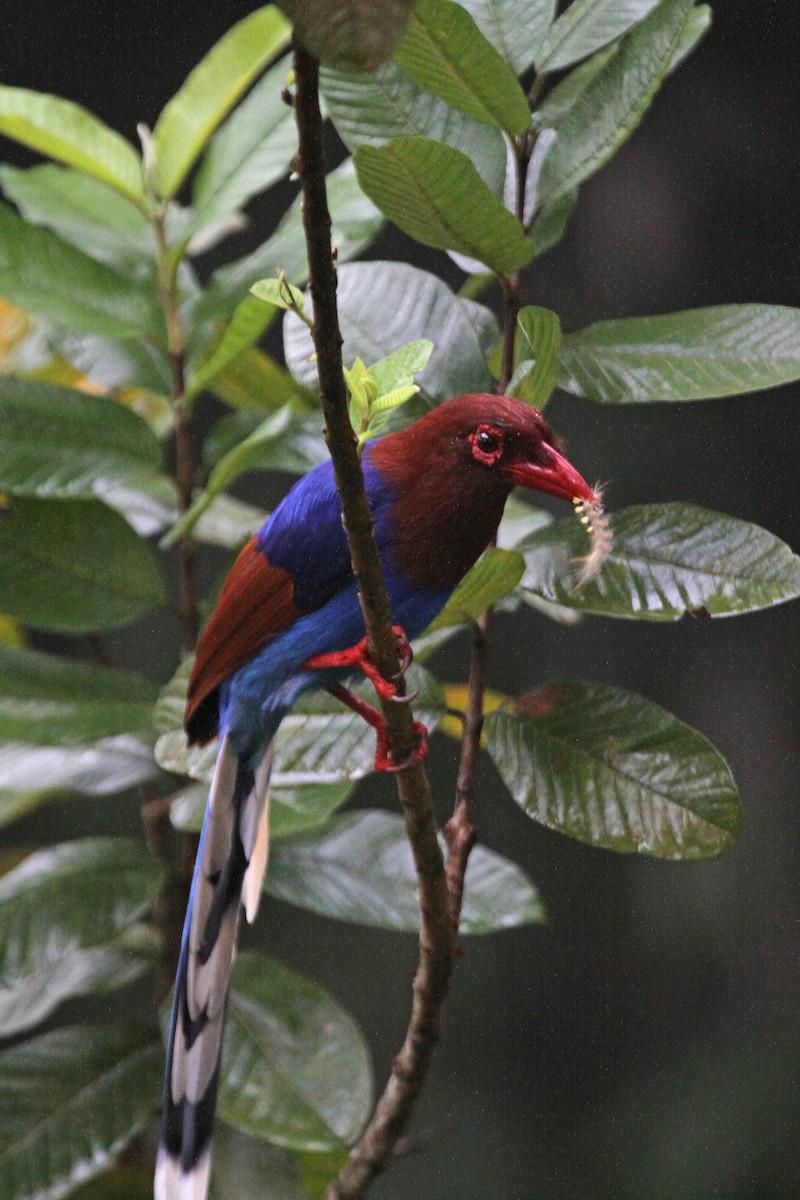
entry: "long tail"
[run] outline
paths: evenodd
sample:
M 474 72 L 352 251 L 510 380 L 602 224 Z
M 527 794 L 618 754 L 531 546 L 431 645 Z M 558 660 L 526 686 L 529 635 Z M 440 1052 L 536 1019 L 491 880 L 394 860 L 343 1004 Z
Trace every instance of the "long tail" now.
M 228 990 L 235 955 L 240 908 L 243 904 L 249 922 L 256 916 L 268 854 L 269 777 L 272 763 L 271 745 L 255 772 L 232 751 L 226 733 L 221 740 L 198 850 L 187 910 L 175 987 L 166 1060 L 161 1132 L 154 1187 L 155 1200 L 206 1200 L 210 1170 L 210 1155 Z

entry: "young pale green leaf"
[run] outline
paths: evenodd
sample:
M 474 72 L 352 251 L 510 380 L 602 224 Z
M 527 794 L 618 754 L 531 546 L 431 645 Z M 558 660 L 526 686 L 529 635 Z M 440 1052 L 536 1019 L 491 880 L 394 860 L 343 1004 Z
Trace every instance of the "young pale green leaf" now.
M 537 60 L 537 71 L 548 72 L 562 69 L 582 60 L 623 35 L 649 15 L 662 0 L 574 0 L 550 28 Z
M 668 74 L 673 72 L 691 55 L 710 29 L 713 21 L 713 11 L 708 4 L 696 4 L 690 11 L 677 46 L 669 65 Z
M 85 109 L 65 99 L 21 88 L 0 86 L 0 133 L 34 150 L 68 165 L 108 185 L 135 203 L 143 205 L 145 200 L 141 161 L 130 144 Z
M 137 266 L 154 258 L 154 240 L 152 230 L 144 214 L 124 198 L 96 180 L 75 170 L 53 164 L 42 164 L 25 170 L 7 166 L 0 167 L 0 183 L 6 196 L 30 223 L 45 226 L 92 257 L 117 266 Z
M 320 59 L 342 69 L 361 72 L 372 72 L 391 56 L 402 37 L 414 0 L 385 0 L 378 6 L 368 0 L 280 0 L 280 6 L 291 19 L 303 44 Z
M 475 622 L 482 612 L 512 591 L 522 578 L 525 568 L 524 558 L 515 551 L 489 547 L 458 585 L 441 612 L 431 624 L 426 632 Z
M 302 291 L 290 283 L 285 278 L 275 277 L 256 282 L 250 289 L 251 293 L 259 300 L 285 310 L 303 311 L 304 300 Z
M 637 126 L 660 86 L 681 37 L 692 0 L 663 0 L 650 15 L 629 33 L 574 101 L 568 111 L 558 122 L 558 137 L 543 165 L 539 193 L 542 203 L 552 204 L 571 191 L 607 162 Z
M 193 503 L 191 507 L 161 541 L 161 548 L 167 548 L 173 545 L 180 536 L 184 536 L 189 532 L 219 494 L 242 474 L 258 463 L 264 445 L 280 437 L 287 428 L 291 414 L 287 406 L 265 419 L 250 436 L 240 443 L 219 461 L 212 471 L 206 488 Z
M 533 249 L 519 222 L 492 194 L 465 155 L 449 146 L 428 139 L 397 138 L 379 147 L 365 145 L 358 148 L 354 156 L 360 185 L 386 216 L 407 233 L 424 244 L 465 254 L 484 263 L 502 277 L 529 262 Z
M 49 655 L 22 647 L 0 646 L 0 740 L 24 742 L 46 746 L 78 744 L 149 728 L 156 693 L 154 687 L 140 675 Z
M 556 0 L 463 0 L 463 6 L 471 15 L 487 39 L 497 48 L 516 74 L 521 74 L 538 61 L 541 48 L 556 11 Z
M 522 308 L 518 316 L 519 327 L 523 334 L 534 360 L 531 369 L 521 374 L 510 394 L 541 409 L 545 407 L 556 385 L 558 373 L 561 342 L 561 331 L 559 317 L 549 310 L 534 306 Z
M 115 506 L 123 491 L 129 499 L 140 492 L 144 503 L 152 497 L 160 476 L 161 452 L 159 442 L 144 420 L 112 399 L 26 380 L 6 379 L 0 394 L 0 427 L 3 431 L 3 452 L 0 456 L 0 491 L 8 495 L 46 499 L 101 499 Z
M 159 314 L 154 291 L 148 286 L 124 276 L 106 265 L 95 260 L 48 230 L 30 225 L 4 205 L 0 205 L 0 294 L 27 311 L 50 319 L 68 329 L 123 339 L 147 337 L 164 340 L 163 318 Z
M 501 196 L 505 167 L 506 149 L 500 130 L 457 111 L 420 86 L 394 62 L 389 62 L 372 75 L 342 73 L 326 70 L 321 71 L 320 84 L 329 114 L 344 142 L 353 153 L 362 144 L 381 145 L 391 139 L 407 136 L 427 138 L 448 144 L 465 154 L 494 195 Z
M 100 1026 L 74 1025 L 49 1032 L 0 1053 L 0 1195 L 3 1200 L 55 1200 L 109 1168 L 132 1139 L 147 1125 L 158 1102 L 163 1068 L 163 1048 L 156 1029 L 125 1023 Z
M 249 952 L 239 956 L 233 974 L 218 1105 L 220 1116 L 234 1127 L 278 1145 L 306 1150 L 334 1150 L 356 1138 L 370 1112 L 372 1085 L 368 1049 L 354 1021 L 321 987 L 267 957 Z
M 712 307 L 653 317 L 601 322 L 563 338 L 560 385 L 570 392 L 601 403 L 631 403 L 703 399 L 738 394 L 776 386 L 800 379 L 800 309 L 759 304 Z
M 212 276 L 209 302 L 214 308 L 225 310 L 242 298 L 251 287 L 266 277 L 283 273 L 290 282 L 301 283 L 307 278 L 308 268 L 301 214 L 302 197 L 298 196 L 272 236 L 248 255 L 217 270 Z M 383 222 L 383 216 L 361 189 L 356 178 L 353 159 L 347 159 L 327 177 L 328 202 L 333 221 L 332 242 L 337 252 L 337 262 L 343 263 L 361 253 L 378 232 Z
M 293 110 L 282 98 L 290 66 L 289 59 L 282 59 L 258 81 L 249 94 L 211 138 L 195 178 L 193 189 L 194 214 L 191 229 L 199 229 L 245 205 L 253 196 L 261 192 L 289 172 L 291 160 L 297 149 L 297 134 Z
M 230 29 L 192 71 L 180 89 L 167 104 L 158 119 L 153 134 L 155 157 L 154 184 L 157 195 L 170 200 L 177 192 L 214 131 L 272 58 L 286 48 L 290 32 L 288 23 L 274 6 L 269 5 L 254 11 Z
M 707 740 L 660 707 L 635 694 L 607 685 L 567 682 L 547 685 L 488 715 L 484 725 L 485 744 L 512 796 L 533 819 L 580 841 L 626 853 L 636 852 L 665 858 L 695 860 L 712 857 L 732 847 L 742 822 L 738 795 L 726 763 Z
M 318 829 L 275 845 L 265 886 L 268 894 L 330 918 L 391 930 L 417 933 L 419 926 L 418 881 L 402 817 L 375 810 L 340 815 Z M 466 875 L 464 901 L 459 929 L 460 934 L 483 934 L 545 919 L 538 893 L 519 867 L 480 845 L 472 851 Z
M 370 365 L 369 372 L 376 386 L 378 396 L 382 397 L 397 389 L 412 385 L 417 375 L 425 370 L 434 348 L 433 343 L 427 339 L 419 339 L 401 347 L 389 355 Z
M 272 323 L 276 314 L 275 308 L 261 302 L 261 298 L 246 296 L 236 307 L 219 340 L 205 360 L 199 364 L 189 380 L 184 397 L 188 403 L 209 387 L 219 374 L 229 366 L 246 350 L 255 344 L 263 335 Z
M 133 956 L 120 946 L 120 935 L 144 914 L 158 894 L 163 873 L 156 859 L 140 843 L 118 838 L 89 838 L 33 853 L 0 880 L 0 1011 L 0 1033 L 6 1037 L 39 1024 L 68 997 L 109 991 L 136 979 L 146 968 L 146 961 Z
M 689 504 L 676 503 L 630 507 L 610 516 L 614 544 L 597 577 L 579 588 L 575 586 L 575 560 L 585 551 L 585 536 L 575 518 L 557 522 L 519 543 L 527 563 L 522 586 L 553 603 L 610 616 L 650 620 L 676 620 L 688 612 L 704 610 L 712 616 L 735 615 L 767 608 L 800 597 L 800 559 L 785 543 L 758 526 Z
M 0 514 L 0 608 L 30 627 L 72 633 L 85 633 L 118 627 L 141 617 L 164 601 L 164 590 L 152 553 L 119 515 L 98 501 L 47 501 L 18 498 Z
M 496 319 L 488 309 L 456 297 L 442 280 L 429 273 L 402 263 L 372 262 L 347 265 L 338 272 L 339 325 L 344 339 L 343 356 L 349 362 L 360 356 L 365 362 L 376 362 L 416 338 L 429 338 L 434 344 L 433 354 L 417 381 L 427 394 L 439 400 L 466 392 L 490 390 L 492 380 L 485 362 L 486 347 L 499 337 Z M 317 386 L 315 363 L 309 361 L 315 350 L 307 327 L 292 313 L 284 320 L 284 349 L 287 365 L 296 379 L 309 388 Z
M 420 0 L 410 18 L 404 37 L 395 54 L 395 60 L 422 87 L 439 96 L 454 108 L 476 119 L 500 126 L 511 136 L 525 133 L 530 125 L 530 112 L 526 98 L 514 74 L 494 47 L 479 30 L 474 20 L 464 8 L 451 0 Z

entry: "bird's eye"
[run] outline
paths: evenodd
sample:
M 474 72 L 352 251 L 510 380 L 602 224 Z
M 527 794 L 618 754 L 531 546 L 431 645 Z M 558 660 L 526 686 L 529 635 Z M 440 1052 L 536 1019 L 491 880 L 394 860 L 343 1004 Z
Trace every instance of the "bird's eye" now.
M 470 437 L 473 457 L 486 465 L 494 465 L 503 453 L 503 436 L 500 430 L 488 425 L 481 425 Z

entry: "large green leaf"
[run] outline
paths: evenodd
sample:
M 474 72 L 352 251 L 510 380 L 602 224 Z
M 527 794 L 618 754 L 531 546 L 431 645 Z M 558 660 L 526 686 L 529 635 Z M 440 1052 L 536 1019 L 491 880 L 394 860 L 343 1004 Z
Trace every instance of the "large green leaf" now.
M 560 386 L 573 393 L 603 403 L 629 403 L 705 399 L 758 390 L 800 379 L 800 309 L 759 304 L 710 307 L 660 316 L 601 322 L 563 338 Z
M 514 386 L 508 389 L 509 393 L 541 409 L 547 404 L 555 387 L 558 373 L 561 342 L 561 328 L 558 316 L 546 308 L 534 306 L 525 306 L 518 315 L 518 324 L 530 350 L 524 352 L 524 358 L 533 357 L 533 365 L 518 374 L 515 370 Z
M 426 632 L 431 632 L 438 629 L 473 623 L 483 611 L 501 599 L 514 589 L 522 577 L 525 569 L 525 560 L 517 551 L 489 547 L 457 586 L 442 611 L 431 624 Z
M 368 0 L 280 0 L 280 5 L 292 21 L 303 44 L 320 59 L 346 69 L 363 72 L 372 71 L 390 57 L 402 36 L 414 0 L 384 0 L 377 5 Z
M 78 794 L 97 795 L 110 795 L 130 789 L 155 778 L 158 772 L 149 740 L 127 734 L 79 746 L 44 746 L 22 743 L 0 743 L 0 826 L 13 821 L 42 804 L 61 796 Z
M 139 843 L 120 838 L 90 838 L 35 852 L 0 880 L 0 1034 L 6 1036 L 39 1024 L 68 997 L 109 991 L 136 979 L 146 968 L 147 962 L 124 950 L 123 932 L 142 916 L 158 894 L 162 872 L 157 860 Z
M 635 852 L 672 859 L 704 859 L 729 849 L 739 833 L 741 814 L 737 792 L 726 763 L 707 740 L 660 707 L 635 694 L 605 685 L 568 682 L 548 685 L 488 715 L 484 727 L 485 744 L 512 796 L 533 819 L 578 840 L 622 852 Z
M 376 362 L 410 341 L 426 337 L 435 344 L 429 363 L 417 380 L 424 392 L 440 400 L 465 392 L 490 390 L 492 380 L 485 362 L 487 347 L 498 337 L 497 323 L 488 309 L 456 297 L 442 280 L 429 273 L 402 263 L 372 262 L 347 265 L 338 272 L 339 325 L 344 339 L 343 360 L 352 363 L 359 356 L 365 363 Z M 288 369 L 306 386 L 317 387 L 315 363 L 309 361 L 314 352 L 309 331 L 302 321 L 290 312 L 284 320 L 284 348 Z
M 142 169 L 140 159 L 129 143 L 86 110 L 71 102 L 54 96 L 25 89 L 0 85 L 0 133 L 103 182 L 137 203 L 144 203 Z
M 118 508 L 139 493 L 145 505 L 159 489 L 161 445 L 144 420 L 114 400 L 32 381 L 6 379 L 0 392 L 0 427 L 3 431 L 3 452 L 0 456 L 0 490 L 10 495 L 43 499 L 88 499 L 96 497 Z
M 464 8 L 450 0 L 419 0 L 395 56 L 396 61 L 423 87 L 444 99 L 448 104 L 474 118 L 501 126 L 510 136 L 525 133 L 530 125 L 530 112 L 526 98 L 515 76 L 493 45 L 485 38 Z
M 288 173 L 291 160 L 297 149 L 297 134 L 293 110 L 281 99 L 290 64 L 285 58 L 269 70 L 211 138 L 194 181 L 193 196 L 195 210 L 192 225 L 199 228 L 243 206 L 254 196 Z
M 372 75 L 341 73 L 329 70 L 322 70 L 320 84 L 329 114 L 344 142 L 353 153 L 362 144 L 379 145 L 397 137 L 416 136 L 446 143 L 464 153 L 495 196 L 501 195 L 506 153 L 501 131 L 457 111 L 421 87 L 394 62 L 389 62 Z
M 46 317 L 68 329 L 120 338 L 140 338 L 144 336 L 165 340 L 163 320 L 158 311 L 154 289 L 125 277 L 110 267 L 93 259 L 46 229 L 30 225 L 4 205 L 0 205 L 0 294 L 27 311 Z
M 334 1149 L 356 1138 L 370 1111 L 372 1084 L 368 1050 L 356 1025 L 344 1010 L 316 984 L 262 955 L 247 953 L 239 956 L 233 975 L 219 1097 L 219 1115 L 237 1128 L 283 1146 L 312 1150 Z
M 705 36 L 711 27 L 713 19 L 713 11 L 709 4 L 695 4 L 689 13 L 677 46 L 670 62 L 668 73 L 670 74 L 679 67 L 684 60 L 692 53 Z
M 25 648 L 0 646 L 0 740 L 46 745 L 73 745 L 149 727 L 152 707 L 156 698 L 155 688 L 140 675 L 49 655 Z
M 188 382 L 185 393 L 185 401 L 190 401 L 210 386 L 217 376 L 229 366 L 246 350 L 253 346 L 263 335 L 272 323 L 276 314 L 276 308 L 259 301 L 254 296 L 246 296 L 237 306 L 217 343 L 206 359 L 200 363 Z
M 29 222 L 47 227 L 89 255 L 114 265 L 124 265 L 141 273 L 142 267 L 154 259 L 155 246 L 153 232 L 144 214 L 125 199 L 98 181 L 75 170 L 53 164 L 43 164 L 24 170 L 5 165 L 0 168 L 0 182 L 4 192 Z
M 77 1185 L 103 1172 L 150 1120 L 158 1101 L 164 1054 L 156 1030 L 125 1023 L 96 1028 L 76 1025 L 52 1031 L 0 1053 L 0 1200 L 56 1200 L 75 1189 Z
M 450 146 L 423 138 L 397 138 L 379 147 L 364 145 L 355 151 L 356 169 L 360 185 L 386 216 L 417 240 L 433 247 L 455 251 L 479 260 L 501 275 L 506 275 L 528 262 L 532 256 L 533 248 L 519 222 L 490 191 L 466 156 Z
M 308 273 L 307 258 L 301 211 L 302 198 L 299 194 L 273 235 L 248 255 L 217 270 L 212 277 L 209 304 L 225 309 L 244 298 L 254 283 L 283 271 L 292 283 L 304 283 Z M 331 234 L 338 261 L 343 263 L 361 253 L 377 234 L 383 222 L 382 214 L 360 188 L 352 159 L 347 159 L 327 177 L 328 203 L 333 223 Z
M 551 27 L 537 59 L 537 70 L 549 72 L 565 68 L 587 57 L 624 34 L 641 21 L 659 4 L 662 0 L 574 0 Z
M 346 921 L 398 931 L 418 932 L 420 918 L 417 897 L 418 881 L 402 817 L 374 810 L 340 815 L 317 830 L 281 842 L 274 847 L 265 883 L 267 893 L 322 915 Z M 543 920 L 543 909 L 537 892 L 520 868 L 496 853 L 479 846 L 472 851 L 467 869 L 460 932 L 464 934 L 486 933 Z
M 153 134 L 155 157 L 154 185 L 158 195 L 165 199 L 171 199 L 180 188 L 192 166 L 214 131 L 272 58 L 287 46 L 290 31 L 288 23 L 274 6 L 268 5 L 251 13 L 228 31 L 191 72 L 179 90 L 167 104 L 158 119 Z
M 611 616 L 652 620 L 677 620 L 687 612 L 704 610 L 712 616 L 736 615 L 773 606 L 800 597 L 800 559 L 785 543 L 758 526 L 689 504 L 676 503 L 630 507 L 611 516 L 614 544 L 597 577 L 579 588 L 575 584 L 575 560 L 586 553 L 586 538 L 575 518 L 559 521 L 519 543 L 528 565 L 521 586 L 554 603 Z
M 248 1200 L 310 1200 L 305 1190 L 300 1185 L 300 1173 L 294 1152 L 241 1133 L 221 1121 L 214 1131 L 214 1147 L 209 1195 L 211 1200 L 230 1200 L 233 1196 Z M 148 1180 L 151 1191 L 141 1200 L 152 1200 L 152 1181 Z
M 470 13 L 485 36 L 500 52 L 517 74 L 521 74 L 537 60 L 550 24 L 555 15 L 556 0 L 462 0 L 463 7 Z
M 279 839 L 318 826 L 347 801 L 352 789 L 351 781 L 343 780 L 332 784 L 312 784 L 294 787 L 271 787 L 270 802 L 270 840 Z M 201 829 L 208 797 L 208 786 L 204 783 L 188 785 L 173 797 L 170 808 L 170 819 L 175 828 L 188 832 L 198 833 Z
M 637 126 L 657 91 L 679 42 L 693 0 L 663 0 L 654 11 L 628 34 L 580 94 L 558 124 L 558 138 L 544 162 L 540 183 L 540 200 L 549 204 L 567 194 L 607 162 Z
M 83 633 L 118 627 L 146 614 L 165 600 L 163 586 L 154 560 L 149 550 L 120 516 L 98 501 L 84 501 L 16 499 L 10 507 L 0 513 L 0 609 L 34 628 L 76 633 Z

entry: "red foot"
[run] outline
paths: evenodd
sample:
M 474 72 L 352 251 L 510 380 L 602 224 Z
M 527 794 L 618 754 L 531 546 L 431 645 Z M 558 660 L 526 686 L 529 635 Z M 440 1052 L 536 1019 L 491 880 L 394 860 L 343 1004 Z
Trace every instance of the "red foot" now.
M 405 770 L 423 760 L 428 752 L 428 731 L 424 724 L 418 721 L 413 721 L 414 745 L 411 753 L 403 762 L 395 763 L 391 756 L 382 714 L 378 709 L 366 703 L 340 684 L 330 684 L 326 690 L 359 715 L 376 730 L 377 741 L 374 765 L 377 772 L 397 772 Z
M 367 639 L 365 636 L 354 646 L 341 651 L 312 656 L 304 664 L 304 669 L 322 669 L 334 667 L 350 667 L 360 670 L 372 683 L 381 698 L 405 702 L 412 697 L 399 696 L 396 684 L 384 678 L 368 656 Z M 413 659 L 411 647 L 402 628 L 398 626 L 392 626 L 397 642 L 397 650 L 402 662 L 397 678 L 404 674 Z

